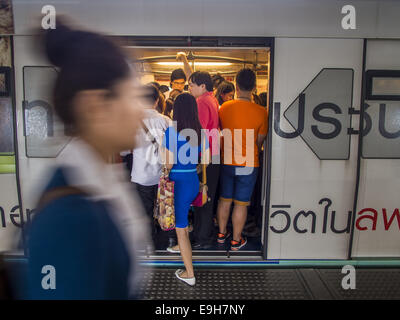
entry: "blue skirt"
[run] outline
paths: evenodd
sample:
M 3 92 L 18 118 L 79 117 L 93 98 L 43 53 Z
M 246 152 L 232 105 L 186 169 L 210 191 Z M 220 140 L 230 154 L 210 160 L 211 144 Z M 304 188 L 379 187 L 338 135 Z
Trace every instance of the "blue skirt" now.
M 170 180 L 174 181 L 174 202 L 175 210 L 176 228 L 186 228 L 188 225 L 188 214 L 191 204 L 196 197 L 199 191 L 199 180 L 196 171 L 186 172 L 175 172 L 171 171 L 169 175 Z

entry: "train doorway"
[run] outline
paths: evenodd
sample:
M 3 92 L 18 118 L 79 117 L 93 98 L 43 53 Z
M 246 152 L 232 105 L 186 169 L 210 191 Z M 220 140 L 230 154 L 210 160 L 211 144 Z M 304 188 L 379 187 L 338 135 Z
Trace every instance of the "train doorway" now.
M 164 89 L 166 99 L 171 91 L 171 84 L 170 77 L 173 70 L 180 68 L 184 69 L 184 64 L 177 59 L 177 52 L 185 52 L 192 71 L 207 71 L 212 76 L 220 75 L 224 80 L 234 84 L 237 71 L 244 67 L 252 68 L 256 73 L 257 86 L 253 96 L 253 101 L 269 109 L 272 99 L 272 74 L 273 42 L 270 38 L 150 38 L 125 37 L 120 39 L 132 60 L 134 66 L 140 76 L 141 84 L 155 82 Z M 265 142 L 260 156 L 261 157 L 259 174 L 248 211 L 246 224 L 242 234 L 247 237 L 248 243 L 239 251 L 230 251 L 230 240 L 223 245 L 217 244 L 216 237 L 218 228 L 216 214 L 218 202 L 214 204 L 214 240 L 208 248 L 193 249 L 193 258 L 198 259 L 224 259 L 228 258 L 247 259 L 261 259 L 265 254 L 264 250 L 266 205 L 268 194 L 268 142 Z M 173 241 L 175 231 L 164 232 L 158 226 L 154 242 L 154 252 L 144 254 L 149 259 L 163 259 L 170 260 L 180 259 L 180 255 L 168 252 L 167 248 Z M 194 211 L 190 211 L 189 216 L 189 231 L 193 230 Z M 232 228 L 231 217 L 227 228 Z M 217 200 L 219 191 L 217 188 Z

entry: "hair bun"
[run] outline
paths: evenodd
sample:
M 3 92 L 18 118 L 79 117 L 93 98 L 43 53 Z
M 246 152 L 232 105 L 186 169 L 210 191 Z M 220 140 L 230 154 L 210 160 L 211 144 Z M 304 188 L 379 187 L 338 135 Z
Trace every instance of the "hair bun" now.
M 50 62 L 54 65 L 60 67 L 64 66 L 68 58 L 71 47 L 71 42 L 76 34 L 78 32 L 71 29 L 57 19 L 56 29 L 49 29 L 46 34 L 45 39 L 45 46 L 47 55 Z

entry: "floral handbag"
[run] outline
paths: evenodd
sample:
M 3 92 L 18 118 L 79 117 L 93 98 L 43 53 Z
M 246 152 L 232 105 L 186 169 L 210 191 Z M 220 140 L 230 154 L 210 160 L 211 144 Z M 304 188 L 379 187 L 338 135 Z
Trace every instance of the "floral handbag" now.
M 168 169 L 164 166 L 162 170 L 162 173 L 159 181 L 157 195 L 156 203 L 154 209 L 154 217 L 158 222 L 162 230 L 166 231 L 175 229 L 174 191 L 174 181 L 169 180 L 169 174 Z

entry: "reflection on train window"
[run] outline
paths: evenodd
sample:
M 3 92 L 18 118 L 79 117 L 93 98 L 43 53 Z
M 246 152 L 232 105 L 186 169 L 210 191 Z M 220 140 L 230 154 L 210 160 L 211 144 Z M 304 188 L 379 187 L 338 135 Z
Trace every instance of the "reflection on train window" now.
M 0 98 L 0 155 L 9 155 L 14 153 L 13 136 L 13 123 L 12 106 L 12 102 L 10 98 Z
M 375 95 L 399 95 L 400 97 L 400 78 L 385 78 L 381 77 L 383 78 L 373 78 L 372 89 L 372 94 Z
M 52 91 L 57 75 L 56 69 L 52 67 L 24 67 L 23 73 L 24 77 L 24 125 L 26 140 L 26 155 L 29 157 L 56 157 L 61 151 L 70 139 L 64 135 L 64 126 L 55 114 L 52 104 Z
M 400 101 L 400 70 L 367 70 L 366 73 L 366 96 L 367 100 L 377 100 Z

